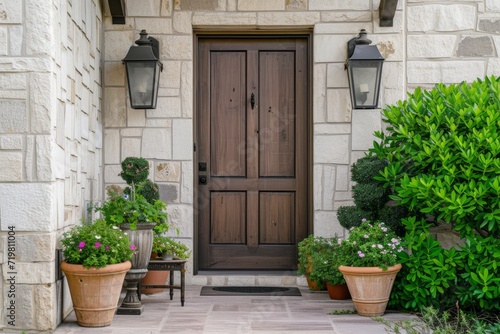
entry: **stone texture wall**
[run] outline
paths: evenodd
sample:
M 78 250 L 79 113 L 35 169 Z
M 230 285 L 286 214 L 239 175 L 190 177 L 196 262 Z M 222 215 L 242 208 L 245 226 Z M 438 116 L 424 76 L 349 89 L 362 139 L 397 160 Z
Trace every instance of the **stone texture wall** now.
M 99 200 L 102 186 L 102 126 L 100 118 L 101 106 L 101 45 L 102 41 L 101 4 L 99 0 L 84 1 L 17 0 L 0 2 L 0 219 L 1 223 L 0 256 L 2 275 L 0 301 L 0 328 L 49 330 L 56 328 L 63 308 L 66 315 L 71 309 L 67 291 L 64 306 L 60 304 L 61 281 L 57 281 L 56 248 L 60 235 L 65 228 L 78 223 L 85 214 L 86 203 Z M 15 232 L 15 258 L 8 262 L 7 233 L 12 225 Z M 13 319 L 7 309 L 13 301 L 16 307 L 15 322 L 9 324 Z
M 393 27 L 379 27 L 378 12 L 380 0 L 147 0 L 126 0 L 126 25 L 112 25 L 105 0 L 24 0 L 0 1 L 0 247 L 2 270 L 0 302 L 0 329 L 7 326 L 6 308 L 11 301 L 9 297 L 7 238 L 8 226 L 16 226 L 16 328 L 47 330 L 55 327 L 61 307 L 65 314 L 71 309 L 67 297 L 63 306 L 58 305 L 60 285 L 57 280 L 55 253 L 57 242 L 63 230 L 77 223 L 85 216 L 87 203 L 101 201 L 107 185 L 124 185 L 118 175 L 120 162 L 127 156 L 142 156 L 151 163 L 151 178 L 160 185 L 162 199 L 167 202 L 170 220 L 181 229 L 180 238 L 192 248 L 194 219 L 193 204 L 193 83 L 194 60 L 193 30 L 260 31 L 264 30 L 309 29 L 313 32 L 311 68 L 313 137 L 313 187 L 314 233 L 324 236 L 344 233 L 336 218 L 337 207 L 351 203 L 350 166 L 372 145 L 372 132 L 383 127 L 379 110 L 351 110 L 345 68 L 346 42 L 364 28 L 386 59 L 383 75 L 380 105 L 391 104 L 405 97 L 405 92 L 419 86 L 430 87 L 438 82 L 458 82 L 500 73 L 500 5 L 498 0 L 399 0 Z M 161 59 L 164 65 L 157 110 L 134 110 L 129 107 L 122 60 L 142 28 L 161 42 Z M 188 273 L 188 283 L 207 283 L 192 277 L 192 257 Z
M 193 29 L 205 30 L 250 31 L 297 28 L 313 29 L 312 85 L 313 159 L 314 234 L 326 236 L 345 233 L 337 222 L 336 213 L 339 206 L 352 204 L 350 167 L 372 144 L 374 131 L 382 129 L 383 125 L 379 110 L 351 110 L 346 73 L 344 69 L 347 41 L 364 28 L 385 58 L 380 101 L 381 106 L 394 103 L 405 97 L 405 92 L 419 86 L 429 87 L 438 82 L 458 82 L 499 72 L 499 58 L 500 10 L 496 0 L 433 1 L 427 0 L 399 1 L 393 27 L 380 27 L 378 16 L 379 0 L 346 1 L 342 0 L 271 0 L 267 1 L 247 0 L 153 0 L 146 3 L 134 0 L 128 0 L 126 25 L 112 25 L 110 16 L 105 18 L 105 38 L 106 42 L 105 63 L 105 178 L 106 185 L 121 184 L 118 177 L 119 161 L 130 155 L 140 155 L 149 160 L 154 171 L 153 179 L 160 184 L 163 198 L 168 201 L 171 220 L 182 229 L 181 238 L 191 245 L 193 241 L 193 172 L 192 168 L 193 120 L 193 68 L 194 62 Z M 122 59 L 142 28 L 161 41 L 161 59 L 166 67 L 162 75 L 158 106 L 156 110 L 131 110 L 127 99 Z

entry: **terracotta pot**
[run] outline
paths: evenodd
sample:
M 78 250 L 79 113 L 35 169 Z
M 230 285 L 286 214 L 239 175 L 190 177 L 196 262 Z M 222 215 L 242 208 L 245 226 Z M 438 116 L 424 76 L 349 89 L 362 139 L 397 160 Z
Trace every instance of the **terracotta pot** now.
M 167 280 L 169 276 L 170 271 L 158 271 L 154 270 L 156 271 L 148 271 L 146 275 L 141 281 L 141 285 L 166 285 Z M 148 288 L 144 289 L 141 289 L 141 294 L 154 294 L 159 293 L 164 291 L 166 289 L 158 288 Z
M 356 310 L 359 315 L 373 317 L 383 315 L 385 311 L 396 275 L 401 269 L 401 264 L 394 265 L 385 270 L 378 267 L 356 267 L 340 266 L 339 270 L 344 276 L 354 303 Z
M 348 289 L 347 284 L 332 285 L 328 283 L 326 285 L 328 292 L 330 298 L 334 300 L 342 300 L 351 299 L 351 296 Z
M 65 273 L 68 283 L 75 313 L 77 318 L 77 322 L 80 326 L 91 327 L 101 327 L 110 325 L 116 310 L 123 285 L 124 278 L 126 274 L 131 267 L 131 262 L 129 261 L 123 263 L 110 265 L 97 269 L 93 268 L 87 269 L 81 265 L 73 264 L 69 264 L 65 262 L 61 262 L 61 269 Z

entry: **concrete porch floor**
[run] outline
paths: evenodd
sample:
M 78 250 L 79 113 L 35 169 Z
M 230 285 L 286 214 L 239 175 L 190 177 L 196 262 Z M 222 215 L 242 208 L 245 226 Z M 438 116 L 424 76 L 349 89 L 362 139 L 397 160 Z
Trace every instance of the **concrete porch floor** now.
M 331 300 L 326 292 L 311 292 L 305 287 L 300 287 L 302 296 L 287 297 L 265 296 L 200 296 L 201 286 L 192 285 L 186 286 L 185 307 L 180 307 L 180 290 L 174 290 L 174 297 L 171 301 L 167 291 L 152 295 L 143 295 L 144 312 L 140 315 L 115 315 L 112 323 L 109 327 L 89 328 L 77 326 L 75 314 L 71 313 L 53 333 L 58 334 L 90 334 L 95 333 L 120 334 L 195 333 L 285 333 L 289 334 L 296 333 L 372 334 L 387 334 L 386 325 L 368 318 L 352 314 L 332 315 L 331 311 L 354 310 L 352 300 L 342 301 Z M 391 321 L 398 321 L 417 318 L 412 315 L 388 312 L 382 318 Z

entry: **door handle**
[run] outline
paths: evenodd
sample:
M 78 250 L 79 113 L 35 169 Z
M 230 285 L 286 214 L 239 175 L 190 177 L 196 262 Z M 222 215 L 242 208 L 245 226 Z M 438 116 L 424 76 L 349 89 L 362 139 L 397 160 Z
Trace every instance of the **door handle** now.
M 255 100 L 255 96 L 253 92 L 251 95 L 250 102 L 252 111 L 253 110 L 255 106 L 256 101 Z
M 199 184 L 202 185 L 206 185 L 207 183 L 207 176 L 199 176 Z

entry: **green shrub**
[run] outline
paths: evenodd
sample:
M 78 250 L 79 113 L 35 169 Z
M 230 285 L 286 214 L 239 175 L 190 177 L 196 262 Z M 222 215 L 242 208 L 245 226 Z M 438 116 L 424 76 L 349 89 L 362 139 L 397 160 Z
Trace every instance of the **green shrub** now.
M 500 237 L 500 173 L 500 78 L 491 77 L 484 80 L 477 80 L 470 84 L 465 83 L 446 86 L 441 83 L 428 92 L 418 88 L 409 96 L 408 100 L 385 108 L 383 114 L 389 124 L 387 134 L 377 131 L 376 136 L 382 140 L 380 144 L 375 143 L 371 152 L 389 162 L 378 179 L 385 182 L 395 190 L 393 198 L 399 203 L 433 216 L 438 220 L 453 223 L 456 229 L 464 237 L 471 234 L 476 230 Z M 412 160 L 412 166 L 410 171 L 404 169 L 408 160 Z
M 363 218 L 371 220 L 375 220 L 379 218 L 379 212 L 386 204 L 389 200 L 389 189 L 384 189 L 384 183 L 375 179 L 375 175 L 379 175 L 388 162 L 382 160 L 375 156 L 365 156 L 356 161 L 351 167 L 351 179 L 357 184 L 352 188 L 353 194 L 354 206 L 343 206 L 339 208 L 337 215 L 340 224 L 345 228 L 349 228 L 358 226 Z
M 337 212 L 337 216 L 340 223 L 344 228 L 349 229 L 352 227 L 359 226 L 360 222 L 364 218 L 371 220 L 373 219 L 372 215 L 370 212 L 362 210 L 356 206 L 340 206 Z
M 385 132 L 375 132 L 381 143 L 374 142 L 374 147 L 369 151 L 388 163 L 376 180 L 384 182 L 386 188 L 391 189 L 390 197 L 402 206 L 433 219 L 434 223 L 449 222 L 467 241 L 466 246 L 458 251 L 454 249 L 444 250 L 429 234 L 429 223 L 420 223 L 418 219 L 409 219 L 405 222 L 407 230 L 406 241 L 412 255 L 402 255 L 403 270 L 395 284 L 392 302 L 417 311 L 428 305 L 445 307 L 458 301 L 465 307 L 478 309 L 499 310 L 500 283 L 497 263 L 500 256 L 500 172 L 500 78 L 492 76 L 483 80 L 446 86 L 441 83 L 428 92 L 417 88 L 406 100 L 385 108 L 382 112 L 388 125 Z
M 353 198 L 356 205 L 358 207 L 362 210 L 374 213 L 374 216 L 389 200 L 389 198 L 386 190 L 382 186 L 382 184 L 368 183 L 359 183 L 353 187 Z
M 367 156 L 357 160 L 352 166 L 351 169 L 351 179 L 355 182 L 361 184 L 368 184 L 372 183 L 379 184 L 381 183 L 377 181 L 373 178 L 379 175 L 380 171 L 384 169 L 388 162 L 380 159 L 375 156 Z

